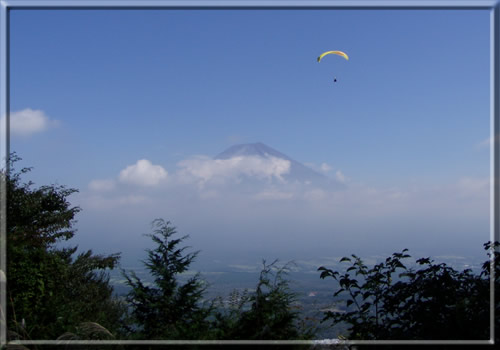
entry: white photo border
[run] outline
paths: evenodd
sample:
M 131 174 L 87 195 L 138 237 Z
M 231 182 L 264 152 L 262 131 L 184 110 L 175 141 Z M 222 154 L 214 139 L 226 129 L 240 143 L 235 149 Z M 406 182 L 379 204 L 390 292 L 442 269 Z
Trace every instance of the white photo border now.
M 500 0 L 346 0 L 199 0 L 88 0 L 0 0 L 0 116 L 7 116 L 0 119 L 2 133 L 0 137 L 0 168 L 8 173 L 9 139 L 9 46 L 9 12 L 15 9 L 146 9 L 265 9 L 354 9 L 385 10 L 389 9 L 408 10 L 450 10 L 454 9 L 475 10 L 490 10 L 490 136 L 492 141 L 490 147 L 490 241 L 500 241 L 499 235 L 500 217 L 499 213 L 500 171 L 499 159 L 500 149 L 500 120 L 499 116 L 500 106 L 500 4 Z M 406 341 L 390 340 L 341 340 L 335 339 L 315 340 L 265 341 L 225 340 L 221 341 L 153 340 L 136 341 L 126 340 L 63 341 L 37 340 L 19 340 L 7 342 L 6 305 L 6 205 L 6 178 L 0 175 L 0 348 L 6 345 L 38 345 L 42 346 L 61 345 L 132 345 L 173 345 L 299 345 L 407 345 L 493 345 L 495 337 L 495 327 L 494 268 L 491 269 L 490 282 L 490 340 L 410 340 Z M 493 253 L 490 262 L 493 264 Z

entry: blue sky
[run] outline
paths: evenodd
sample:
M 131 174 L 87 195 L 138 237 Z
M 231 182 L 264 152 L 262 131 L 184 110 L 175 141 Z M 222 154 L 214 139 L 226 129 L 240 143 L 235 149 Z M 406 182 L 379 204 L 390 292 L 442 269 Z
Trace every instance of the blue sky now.
M 235 143 L 262 142 L 319 171 L 323 163 L 331 176 L 348 180 L 351 191 L 344 194 L 353 209 L 366 206 L 366 212 L 351 216 L 352 223 L 371 216 L 367 227 L 350 228 L 348 219 L 342 225 L 344 232 L 404 230 L 428 219 L 448 239 L 459 226 L 461 235 L 479 246 L 489 238 L 489 146 L 490 126 L 489 103 L 489 11 L 458 10 L 187 10 L 15 10 L 11 11 L 10 50 L 11 74 L 11 148 L 23 158 L 23 165 L 36 167 L 31 178 L 38 184 L 56 182 L 81 189 L 76 203 L 83 207 L 80 230 L 112 232 L 134 226 L 130 223 L 116 226 L 103 220 L 128 214 L 138 230 L 146 226 L 156 212 L 130 207 L 93 209 L 92 189 L 116 191 L 113 198 L 149 198 L 154 191 L 137 193 L 132 187 L 118 187 L 125 170 L 143 160 L 157 182 L 193 165 L 193 155 L 214 156 Z M 345 50 L 351 60 L 329 55 L 318 64 L 315 57 L 327 50 Z M 172 219 L 195 233 L 205 223 L 191 226 L 178 210 Z M 398 205 L 383 198 L 407 197 L 406 214 L 396 214 Z M 438 198 L 443 201 L 434 212 L 424 211 Z M 481 238 L 466 236 L 474 227 L 481 231 Z M 386 208 L 383 215 L 366 214 L 381 206 Z M 382 204 L 366 202 L 375 192 Z M 449 213 L 469 212 L 460 220 Z M 112 192 L 101 193 L 102 198 L 110 198 Z M 191 203 L 184 208 L 203 208 Z M 86 241 L 90 246 L 97 233 Z

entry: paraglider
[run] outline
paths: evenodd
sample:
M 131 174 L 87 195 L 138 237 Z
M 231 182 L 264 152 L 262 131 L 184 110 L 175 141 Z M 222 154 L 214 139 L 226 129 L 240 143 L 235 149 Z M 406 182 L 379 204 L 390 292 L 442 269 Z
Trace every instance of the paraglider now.
M 347 60 L 349 60 L 349 58 L 347 54 L 341 51 L 328 51 L 323 53 L 317 58 L 318 64 L 322 59 L 323 57 L 329 54 L 335 54 L 340 56 L 346 59 Z
M 323 53 L 317 58 L 317 62 L 319 63 L 326 55 L 333 54 L 340 56 L 346 59 L 347 60 L 349 60 L 349 58 L 347 54 L 341 51 L 327 51 Z M 336 83 L 337 82 L 337 78 L 335 76 L 333 81 Z

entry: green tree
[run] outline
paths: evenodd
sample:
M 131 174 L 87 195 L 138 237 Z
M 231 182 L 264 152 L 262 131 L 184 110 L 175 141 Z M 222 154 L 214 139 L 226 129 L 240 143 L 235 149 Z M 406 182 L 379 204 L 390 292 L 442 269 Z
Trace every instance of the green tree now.
M 335 292 L 334 297 L 343 295 L 346 309 L 342 312 L 330 311 L 325 313 L 324 321 L 330 321 L 334 324 L 349 324 L 350 339 L 407 339 L 428 340 L 489 339 L 489 325 L 490 261 L 485 262 L 481 274 L 475 274 L 469 269 L 460 272 L 443 263 L 437 264 L 429 258 L 423 258 L 416 260 L 418 268 L 407 268 L 401 260 L 410 258 L 406 249 L 399 253 L 395 253 L 383 262 L 368 268 L 358 256 L 344 257 L 339 261 L 351 264 L 344 273 L 321 267 L 317 270 L 321 271 L 320 279 L 331 277 L 339 283 L 339 289 Z M 487 243 L 485 247 L 493 258 L 493 249 L 498 245 Z M 494 265 L 498 277 L 498 258 Z M 500 287 L 497 276 L 496 287 Z
M 214 329 L 218 332 L 216 338 L 221 339 L 264 340 L 276 340 L 311 339 L 314 335 L 313 330 L 300 321 L 300 308 L 297 302 L 297 294 L 290 289 L 289 281 L 286 277 L 288 266 L 276 267 L 277 260 L 268 265 L 264 260 L 255 292 L 251 293 L 247 291 L 242 293 L 235 291 L 230 295 L 229 305 L 220 305 L 216 312 Z
M 21 159 L 13 153 L 9 159 L 9 172 L 2 171 L 2 175 L 6 181 L 7 195 L 7 324 L 12 336 L 31 339 L 55 339 L 66 331 L 73 331 L 81 322 L 96 322 L 114 331 L 119 329 L 121 317 L 125 309 L 113 296 L 108 276 L 104 271 L 117 266 L 119 254 L 106 256 L 94 255 L 90 250 L 74 257 L 77 247 L 59 248 L 57 243 L 71 239 L 74 235 L 75 215 L 80 211 L 80 207 L 72 207 L 67 197 L 78 191 L 57 185 L 43 186 L 33 189 L 33 182 L 23 182 L 22 177 L 32 169 L 24 168 L 16 172 L 13 164 Z
M 135 321 L 135 327 L 131 328 L 134 337 L 145 339 L 202 339 L 208 327 L 207 318 L 211 311 L 210 307 L 206 307 L 202 303 L 203 294 L 206 288 L 199 274 L 190 277 L 184 283 L 180 280 L 181 274 L 187 272 L 190 265 L 199 252 L 185 253 L 186 247 L 179 247 L 180 243 L 188 237 L 174 238 L 176 230 L 169 222 L 162 219 L 157 219 L 152 222 L 153 233 L 145 235 L 151 238 L 156 245 L 154 249 L 147 249 L 148 257 L 144 264 L 154 279 L 152 287 L 144 282 L 132 271 L 129 276 L 124 270 L 123 274 L 132 290 L 127 294 L 127 300 L 130 304 L 132 316 Z

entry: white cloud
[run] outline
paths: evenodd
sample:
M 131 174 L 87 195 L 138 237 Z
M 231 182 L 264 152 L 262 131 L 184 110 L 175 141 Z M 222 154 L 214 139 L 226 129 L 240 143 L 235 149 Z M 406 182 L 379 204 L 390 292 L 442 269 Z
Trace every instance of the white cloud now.
M 149 160 L 145 159 L 141 159 L 136 162 L 136 164 L 128 166 L 120 172 L 119 177 L 119 182 L 143 186 L 153 186 L 158 185 L 162 181 L 166 179 L 169 173 L 162 167 L 158 165 L 153 165 Z
M 249 171 L 246 167 L 254 160 L 248 159 L 218 161 L 205 157 L 189 158 L 179 164 L 178 172 L 170 171 L 166 185 L 152 190 L 145 188 L 122 186 L 119 180 L 94 180 L 89 187 L 98 191 L 89 193 L 82 206 L 92 208 L 93 215 L 106 215 L 111 218 L 137 215 L 145 220 L 165 215 L 198 240 L 196 245 L 205 251 L 218 250 L 216 241 L 245 247 L 246 251 L 261 251 L 262 241 L 266 241 L 266 249 L 279 249 L 296 251 L 296 247 L 315 252 L 327 245 L 348 247 L 353 242 L 368 242 L 367 245 L 382 246 L 377 242 L 414 242 L 436 246 L 453 235 L 462 235 L 472 224 L 489 222 L 489 183 L 487 178 L 463 178 L 442 184 L 381 187 L 361 184 L 351 178 L 344 187 L 307 185 L 290 182 L 241 182 L 236 184 L 229 182 L 242 175 L 278 178 L 274 174 L 282 176 L 284 170 L 269 160 L 255 164 L 265 169 Z M 121 175 L 130 177 L 139 167 L 140 162 L 123 170 Z M 331 174 L 345 180 L 345 176 L 336 169 Z M 143 162 L 146 168 L 155 167 L 149 162 Z M 206 181 L 203 189 L 197 186 L 201 181 Z M 98 192 L 113 188 L 112 182 L 115 187 L 111 192 Z M 224 179 L 219 184 L 215 179 Z
M 339 170 L 338 170 L 335 175 L 336 178 L 339 182 L 344 183 L 348 180 L 347 179 L 343 173 Z
M 27 108 L 22 110 L 14 112 L 10 114 L 10 129 L 11 135 L 24 136 L 30 136 L 36 133 L 39 133 L 44 131 L 59 124 L 57 120 L 50 119 L 43 111 Z M 2 126 L 5 120 L 2 116 Z M 3 127 L 1 132 L 4 132 Z
M 180 167 L 179 174 L 184 180 L 195 179 L 201 186 L 208 182 L 213 181 L 217 183 L 222 183 L 228 179 L 238 180 L 241 175 L 255 177 L 261 179 L 272 179 L 273 177 L 283 181 L 282 176 L 290 171 L 290 161 L 272 156 L 265 158 L 253 156 L 239 156 L 228 159 L 213 159 L 203 156 L 199 156 L 179 162 L 178 165 Z
M 464 223 L 473 222 L 488 222 L 489 212 L 489 182 L 487 178 L 464 178 L 433 185 L 425 184 L 419 185 L 382 187 L 374 185 L 365 185 L 347 177 L 339 170 L 330 171 L 332 177 L 347 184 L 341 188 L 328 183 L 307 185 L 290 181 L 251 181 L 255 178 L 266 179 L 281 179 L 290 169 L 290 163 L 276 158 L 240 157 L 218 161 L 207 157 L 188 158 L 177 164 L 179 168 L 168 173 L 161 167 L 143 159 L 124 169 L 113 180 L 94 180 L 89 185 L 90 192 L 82 207 L 90 206 L 97 214 L 105 212 L 117 216 L 127 210 L 146 217 L 160 217 L 164 215 L 186 227 L 207 242 L 247 239 L 250 245 L 262 238 L 267 239 L 269 235 L 276 243 L 285 238 L 306 245 L 310 242 L 301 241 L 306 228 L 320 241 L 329 237 L 349 237 L 344 240 L 369 240 L 372 234 L 374 241 L 385 237 L 395 237 L 401 241 L 417 232 L 438 236 L 435 232 L 463 232 L 468 229 Z M 159 184 L 163 179 L 168 179 L 163 186 L 150 189 L 143 187 L 122 186 L 123 182 L 145 185 Z M 212 233 L 206 235 L 205 228 Z
M 332 171 L 332 167 L 326 163 L 322 163 L 320 167 L 321 170 L 326 173 L 330 171 L 331 169 Z
M 98 179 L 90 182 L 88 186 L 90 190 L 97 191 L 110 191 L 114 189 L 115 187 L 115 182 L 112 180 L 102 180 Z

